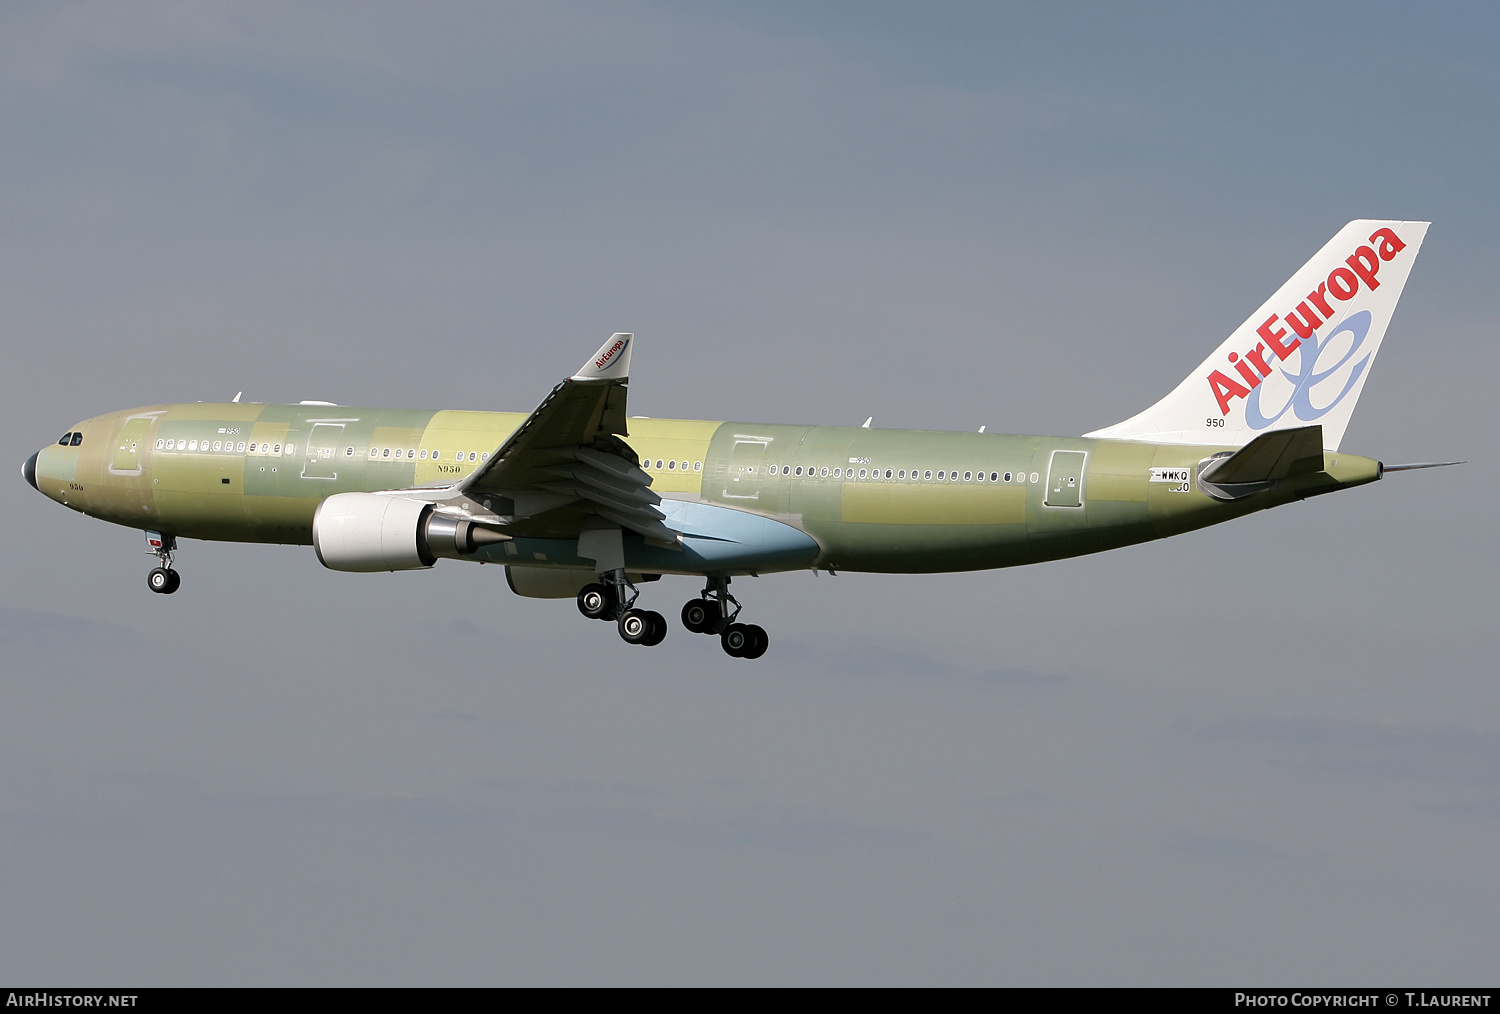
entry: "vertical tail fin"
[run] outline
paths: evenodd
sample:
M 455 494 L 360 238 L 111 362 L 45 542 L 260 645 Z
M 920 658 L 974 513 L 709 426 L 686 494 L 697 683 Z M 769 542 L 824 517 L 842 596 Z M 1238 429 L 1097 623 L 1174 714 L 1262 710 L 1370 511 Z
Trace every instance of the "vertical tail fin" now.
M 1244 445 L 1263 432 L 1321 423 L 1326 449 L 1337 450 L 1428 227 L 1426 222 L 1360 220 L 1350 222 L 1164 399 L 1122 423 L 1085 434 L 1089 437 L 1172 443 Z

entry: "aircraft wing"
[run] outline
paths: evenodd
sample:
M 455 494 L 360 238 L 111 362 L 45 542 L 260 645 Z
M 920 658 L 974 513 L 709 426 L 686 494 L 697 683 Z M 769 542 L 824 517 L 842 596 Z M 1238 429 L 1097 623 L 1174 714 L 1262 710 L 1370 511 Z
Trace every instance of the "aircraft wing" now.
M 665 516 L 657 507 L 662 499 L 650 489 L 651 477 L 639 467 L 639 458 L 622 438 L 627 435 L 626 395 L 633 334 L 614 334 L 577 373 L 560 383 L 488 460 L 457 487 L 458 492 L 498 514 L 507 533 L 538 537 L 575 537 L 592 517 L 596 517 L 660 543 L 678 546 L 678 534 L 663 523 Z

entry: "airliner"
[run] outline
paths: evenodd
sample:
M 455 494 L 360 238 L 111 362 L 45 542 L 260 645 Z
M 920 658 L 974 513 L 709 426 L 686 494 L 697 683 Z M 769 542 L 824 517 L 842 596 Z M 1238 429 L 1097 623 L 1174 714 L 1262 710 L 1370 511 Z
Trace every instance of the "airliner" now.
M 1341 440 L 1428 227 L 1426 222 L 1360 220 L 1345 226 L 1170 393 L 1134 417 L 1081 436 L 1042 436 L 644 418 L 628 414 L 627 391 L 634 334 L 617 333 L 530 413 L 357 408 L 323 402 L 166 404 L 109 413 L 79 422 L 25 462 L 22 475 L 40 492 L 77 512 L 146 533 L 150 590 L 169 596 L 181 585 L 173 563 L 180 539 L 311 545 L 327 569 L 359 573 L 425 570 L 441 559 L 500 565 L 516 595 L 574 600 L 584 617 L 612 623 L 627 644 L 658 645 L 669 630 L 663 615 L 638 605 L 644 587 L 664 575 L 697 575 L 705 587 L 680 610 L 687 631 L 717 637 L 730 657 L 759 658 L 769 647 L 764 628 L 742 621 L 731 579 L 800 570 L 924 573 L 1010 567 L 1088 554 L 1183 533 L 1272 507 L 1373 482 L 1387 472 L 1449 462 L 1390 466 L 1340 450 Z

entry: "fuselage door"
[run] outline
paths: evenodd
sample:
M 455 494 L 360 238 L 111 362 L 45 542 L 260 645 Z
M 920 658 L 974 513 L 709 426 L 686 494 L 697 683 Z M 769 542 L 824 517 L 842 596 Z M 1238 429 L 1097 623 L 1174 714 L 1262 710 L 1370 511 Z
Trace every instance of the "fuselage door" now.
M 139 475 L 142 471 L 140 459 L 140 446 L 144 441 L 154 421 L 153 416 L 128 418 L 122 428 L 108 469 L 112 474 L 127 475 Z
M 1082 507 L 1082 487 L 1086 453 L 1081 451 L 1069 451 L 1059 450 L 1052 453 L 1049 469 L 1045 505 L 1049 507 Z
M 762 479 L 766 470 L 765 456 L 769 441 L 764 439 L 737 436 L 730 453 L 724 491 L 724 497 L 746 500 L 759 498 Z
M 307 441 L 306 454 L 301 474 L 303 478 L 324 479 L 337 479 L 338 454 L 345 423 L 316 423 L 311 428 Z

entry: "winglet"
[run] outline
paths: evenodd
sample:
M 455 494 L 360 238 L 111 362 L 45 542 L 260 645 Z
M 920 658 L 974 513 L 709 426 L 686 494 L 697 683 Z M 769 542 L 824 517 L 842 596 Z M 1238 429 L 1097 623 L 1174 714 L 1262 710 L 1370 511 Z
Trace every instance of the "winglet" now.
M 610 338 L 571 379 L 577 381 L 623 380 L 628 378 L 633 334 L 625 333 L 616 333 Z

